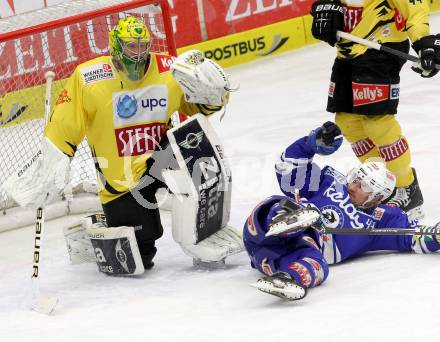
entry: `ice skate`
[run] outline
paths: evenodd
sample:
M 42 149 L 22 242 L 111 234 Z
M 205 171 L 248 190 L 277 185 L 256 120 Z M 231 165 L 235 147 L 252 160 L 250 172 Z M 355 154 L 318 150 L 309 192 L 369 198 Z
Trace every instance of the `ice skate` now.
M 281 203 L 285 207 L 285 211 L 280 213 L 274 217 L 272 222 L 269 226 L 269 229 L 265 236 L 270 236 L 288 233 L 293 233 L 304 230 L 304 229 L 309 227 L 316 223 L 320 220 L 320 212 L 316 209 L 310 207 L 304 208 L 294 209 L 287 207 L 285 203 Z
M 412 219 L 421 219 L 425 216 L 422 208 L 423 202 L 424 204 L 423 196 L 420 189 L 415 169 L 413 169 L 414 179 L 413 183 L 406 187 L 400 187 L 396 188 L 394 193 L 391 196 L 386 202 L 386 204 L 391 206 L 400 207 L 403 211 L 407 212 L 409 217 Z
M 294 281 L 288 274 L 284 272 L 280 272 L 275 274 L 271 276 L 265 276 L 257 280 L 257 282 L 250 285 L 261 291 L 290 301 L 303 299 L 307 293 L 307 288 L 304 286 Z

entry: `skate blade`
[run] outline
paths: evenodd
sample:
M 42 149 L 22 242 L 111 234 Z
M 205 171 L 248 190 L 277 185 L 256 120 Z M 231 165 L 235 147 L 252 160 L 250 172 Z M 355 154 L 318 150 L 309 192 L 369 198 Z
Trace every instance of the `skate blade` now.
M 36 299 L 34 303 L 32 304 L 31 309 L 35 311 L 43 314 L 50 315 L 54 312 L 55 308 L 58 303 L 58 298 L 52 297 L 47 297 L 41 296 Z
M 293 301 L 303 299 L 307 294 L 305 289 L 300 286 L 296 285 L 290 285 L 283 288 L 277 287 L 272 284 L 273 283 L 262 281 L 258 281 L 255 283 L 250 284 L 250 286 L 256 288 L 262 292 L 267 293 L 286 300 Z
M 303 213 L 298 221 L 288 224 L 285 222 L 280 222 L 275 224 L 271 226 L 269 230 L 265 235 L 267 237 L 284 233 L 290 233 L 296 230 L 300 231 L 298 230 L 304 229 L 317 222 L 316 221 L 320 218 L 320 214 L 315 211 L 312 211 L 307 213 Z

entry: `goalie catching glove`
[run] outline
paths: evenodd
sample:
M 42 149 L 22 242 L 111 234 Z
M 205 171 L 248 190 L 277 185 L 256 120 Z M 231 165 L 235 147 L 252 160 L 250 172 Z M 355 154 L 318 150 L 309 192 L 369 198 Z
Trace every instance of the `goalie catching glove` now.
M 228 102 L 229 92 L 232 90 L 230 85 L 229 78 L 221 66 L 209 59 L 204 57 L 202 52 L 197 50 L 191 50 L 179 55 L 171 67 L 172 74 L 180 86 L 188 102 L 216 106 L 222 106 Z

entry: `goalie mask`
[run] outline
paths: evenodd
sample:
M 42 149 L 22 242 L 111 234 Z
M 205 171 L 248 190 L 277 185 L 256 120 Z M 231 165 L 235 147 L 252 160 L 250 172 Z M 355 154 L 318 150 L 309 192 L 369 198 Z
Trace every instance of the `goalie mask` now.
M 116 66 L 132 81 L 138 81 L 144 77 L 146 70 L 146 65 L 148 61 L 151 40 L 151 36 L 144 22 L 134 17 L 128 17 L 124 19 L 120 19 L 114 29 L 109 32 L 109 45 L 110 51 Z
M 390 196 L 395 188 L 396 178 L 393 173 L 390 172 L 382 162 L 365 162 L 358 167 L 350 171 L 347 176 L 347 184 L 350 184 L 354 182 L 358 182 L 362 190 L 363 191 L 368 194 L 368 199 L 359 207 L 363 207 L 367 208 L 369 203 L 374 200 L 378 200 L 382 202 Z

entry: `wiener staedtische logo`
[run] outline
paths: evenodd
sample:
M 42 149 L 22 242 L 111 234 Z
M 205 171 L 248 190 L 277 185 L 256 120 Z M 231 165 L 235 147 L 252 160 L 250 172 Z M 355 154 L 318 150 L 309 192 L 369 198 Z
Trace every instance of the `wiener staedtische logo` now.
M 269 55 L 280 49 L 288 41 L 290 37 L 283 37 L 279 34 L 276 34 L 273 39 L 270 48 L 266 50 L 267 46 L 266 41 L 266 37 L 262 36 L 249 40 L 242 41 L 232 44 L 227 45 L 213 49 L 204 51 L 205 57 L 218 61 L 229 59 L 233 57 L 236 57 L 255 53 L 255 55 L 260 57 Z

